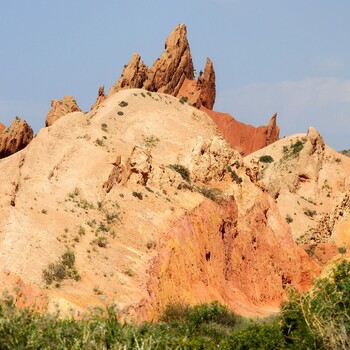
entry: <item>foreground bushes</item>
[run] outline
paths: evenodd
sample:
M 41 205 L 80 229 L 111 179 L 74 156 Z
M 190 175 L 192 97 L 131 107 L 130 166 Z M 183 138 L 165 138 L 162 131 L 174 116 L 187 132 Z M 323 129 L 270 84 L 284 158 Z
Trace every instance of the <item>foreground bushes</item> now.
M 191 307 L 186 305 L 168 305 L 159 323 L 155 324 L 146 323 L 140 326 L 118 323 L 116 310 L 110 307 L 103 312 L 96 312 L 81 320 L 59 318 L 53 315 L 42 315 L 32 310 L 19 310 L 14 307 L 11 298 L 6 298 L 0 306 L 0 349 L 200 349 L 350 349 L 349 335 L 350 329 L 350 263 L 343 261 L 333 272 L 328 279 L 318 279 L 313 290 L 303 295 L 292 294 L 289 302 L 284 304 L 279 316 L 258 321 L 249 320 L 236 315 L 225 307 L 216 302 Z

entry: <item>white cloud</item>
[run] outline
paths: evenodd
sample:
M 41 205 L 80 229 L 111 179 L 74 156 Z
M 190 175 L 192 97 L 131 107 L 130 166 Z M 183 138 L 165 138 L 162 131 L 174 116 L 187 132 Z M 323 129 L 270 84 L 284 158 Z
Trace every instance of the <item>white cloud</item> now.
M 219 94 L 216 109 L 231 113 L 239 120 L 254 125 L 266 124 L 269 118 L 274 112 L 278 112 L 278 120 L 282 136 L 298 132 L 305 132 L 309 126 L 314 126 L 320 131 L 328 144 L 337 149 L 350 148 L 350 80 L 333 78 L 306 78 L 302 80 L 253 84 L 228 91 Z

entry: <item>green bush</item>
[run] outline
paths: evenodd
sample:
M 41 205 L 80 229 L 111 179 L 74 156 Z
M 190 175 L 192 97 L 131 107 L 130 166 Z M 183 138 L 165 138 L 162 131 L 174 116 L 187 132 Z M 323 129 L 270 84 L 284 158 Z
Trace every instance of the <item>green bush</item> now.
M 132 194 L 132 195 L 140 200 L 143 200 L 143 196 L 142 192 L 133 191 Z
M 75 265 L 75 255 L 73 251 L 68 248 L 63 254 L 58 261 L 54 263 L 50 263 L 46 269 L 44 269 L 42 275 L 44 280 L 47 285 L 51 285 L 55 281 L 58 286 L 60 282 L 65 279 L 70 279 L 79 280 L 80 276 L 74 265 Z
M 182 165 L 178 164 L 170 164 L 168 167 L 177 172 L 178 172 L 185 181 L 190 182 L 190 173 L 188 169 Z
M 119 104 L 120 107 L 124 107 L 128 106 L 128 102 L 127 102 L 123 100 L 123 102 L 122 100 Z
M 288 302 L 282 307 L 282 329 L 285 337 L 288 343 L 299 344 L 300 348 L 335 349 L 350 349 L 350 262 L 345 260 L 336 266 L 328 278 L 324 278 L 317 280 L 314 287 L 308 292 L 302 295 L 293 294 Z
M 230 166 L 226 166 L 226 170 L 230 173 L 232 180 L 236 182 L 238 184 L 242 183 L 242 181 L 243 181 L 241 177 L 239 177 L 235 171 L 236 170 L 233 170 Z
M 271 157 L 273 156 L 268 155 L 264 155 L 260 157 L 259 160 L 260 162 L 267 163 L 271 163 L 275 160 Z

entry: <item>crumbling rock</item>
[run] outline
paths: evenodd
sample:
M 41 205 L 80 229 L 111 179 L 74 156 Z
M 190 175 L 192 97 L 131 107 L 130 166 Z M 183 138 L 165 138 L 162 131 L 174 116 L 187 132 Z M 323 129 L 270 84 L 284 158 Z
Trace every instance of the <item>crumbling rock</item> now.
M 72 96 L 64 96 L 64 98 L 60 100 L 51 100 L 51 108 L 47 115 L 46 120 L 46 126 L 50 126 L 51 125 L 57 120 L 63 116 L 69 114 L 67 113 L 76 112 L 81 112 L 81 110 Z
M 231 148 L 222 137 L 214 137 L 211 139 L 203 140 L 203 137 L 198 137 L 195 141 L 192 151 L 184 161 L 183 164 L 189 164 L 189 168 L 191 175 L 191 180 L 206 183 L 212 181 L 221 181 L 227 171 L 227 167 L 229 166 L 233 167 L 236 162 L 243 164 L 242 159 L 238 152 Z
M 11 155 L 19 151 L 28 145 L 33 138 L 33 132 L 32 128 L 28 125 L 26 121 L 21 119 L 17 118 L 12 121 L 12 122 L 9 128 L 1 130 L 0 132 L 0 159 Z M 1 127 L 0 125 L 0 131 Z

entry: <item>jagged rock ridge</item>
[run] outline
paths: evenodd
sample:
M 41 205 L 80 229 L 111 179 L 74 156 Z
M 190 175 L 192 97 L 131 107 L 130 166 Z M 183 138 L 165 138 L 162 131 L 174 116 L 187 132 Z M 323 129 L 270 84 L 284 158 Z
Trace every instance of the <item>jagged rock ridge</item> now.
M 186 27 L 182 24 L 177 26 L 167 39 L 165 45 L 165 49 L 161 56 L 156 60 L 150 69 L 142 62 L 140 54 L 134 54 L 130 62 L 125 66 L 121 76 L 117 82 L 113 85 L 108 94 L 110 96 L 120 89 L 137 88 L 141 88 L 155 92 L 157 91 L 173 95 L 206 112 L 215 122 L 225 138 L 230 144 L 240 150 L 244 156 L 274 142 L 279 139 L 279 129 L 276 123 L 277 113 L 272 117 L 268 126 L 264 126 L 256 128 L 252 126 L 236 121 L 231 115 L 212 111 L 215 103 L 216 93 L 216 80 L 213 62 L 208 58 L 205 66 L 204 73 L 200 71 L 198 79 L 194 78 L 194 69 L 187 37 Z

